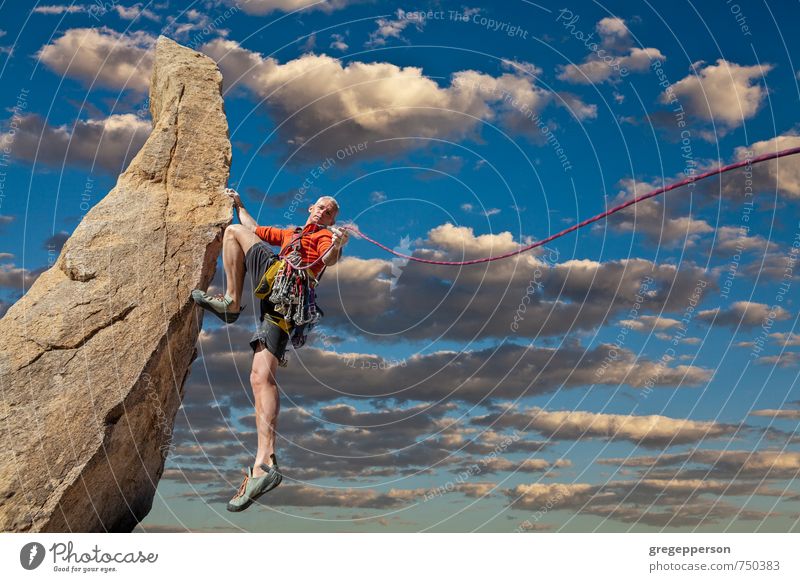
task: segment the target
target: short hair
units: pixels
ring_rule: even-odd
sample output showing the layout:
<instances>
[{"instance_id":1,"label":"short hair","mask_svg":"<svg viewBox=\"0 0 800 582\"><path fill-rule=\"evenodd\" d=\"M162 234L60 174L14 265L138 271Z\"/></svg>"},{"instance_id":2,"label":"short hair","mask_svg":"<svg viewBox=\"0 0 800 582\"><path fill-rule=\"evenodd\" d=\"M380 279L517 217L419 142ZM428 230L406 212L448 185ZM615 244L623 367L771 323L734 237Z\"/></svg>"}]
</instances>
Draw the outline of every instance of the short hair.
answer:
<instances>
[{"instance_id":1,"label":"short hair","mask_svg":"<svg viewBox=\"0 0 800 582\"><path fill-rule=\"evenodd\" d=\"M319 204L321 202L330 202L333 204L335 211L336 215L340 211L338 203L334 197L330 196L321 196L315 203L315 204Z\"/></svg>"}]
</instances>

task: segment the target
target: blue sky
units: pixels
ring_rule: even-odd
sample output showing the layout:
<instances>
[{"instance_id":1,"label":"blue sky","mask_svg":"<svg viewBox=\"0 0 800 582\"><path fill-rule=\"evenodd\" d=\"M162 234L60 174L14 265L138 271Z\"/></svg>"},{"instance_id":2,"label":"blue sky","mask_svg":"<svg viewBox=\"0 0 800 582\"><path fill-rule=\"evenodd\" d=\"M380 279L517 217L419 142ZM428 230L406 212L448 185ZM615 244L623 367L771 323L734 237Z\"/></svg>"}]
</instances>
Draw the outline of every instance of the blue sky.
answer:
<instances>
[{"instance_id":1,"label":"blue sky","mask_svg":"<svg viewBox=\"0 0 800 582\"><path fill-rule=\"evenodd\" d=\"M207 318L175 426L174 448L144 530L285 531L797 531L797 475L800 471L796 253L800 175L796 159L787 158L680 189L511 261L460 268L408 264L355 237L321 289L325 320L315 341L294 353L278 378L282 394L278 456L289 477L264 504L232 518L224 509L255 449L254 419L248 381L253 315L224 329ZM61 246L89 208L106 193L150 132L147 93L154 41L161 33L210 56L220 65L233 154L231 181L260 225L304 223L303 209L321 194L337 196L341 222L353 222L368 235L404 253L453 261L499 254L585 219L628 197L718 165L797 145L798 50L796 5L739 1L709 5L569 2L551 7L528 2L489 3L252 0L248 2L0 4L1 137L9 152L0 161L0 314L56 259Z\"/></svg>"}]
</instances>

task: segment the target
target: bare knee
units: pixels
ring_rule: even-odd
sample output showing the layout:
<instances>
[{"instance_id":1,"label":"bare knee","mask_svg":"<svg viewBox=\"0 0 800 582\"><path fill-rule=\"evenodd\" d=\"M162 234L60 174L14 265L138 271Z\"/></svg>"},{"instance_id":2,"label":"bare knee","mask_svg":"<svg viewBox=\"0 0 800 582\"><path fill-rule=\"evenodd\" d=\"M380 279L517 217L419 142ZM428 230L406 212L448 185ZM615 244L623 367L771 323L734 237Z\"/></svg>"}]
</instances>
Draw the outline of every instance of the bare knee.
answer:
<instances>
[{"instance_id":1,"label":"bare knee","mask_svg":"<svg viewBox=\"0 0 800 582\"><path fill-rule=\"evenodd\" d=\"M242 232L247 232L243 225L239 224L230 224L225 228L224 235L227 239L228 238L236 239L238 235Z\"/></svg>"},{"instance_id":2,"label":"bare knee","mask_svg":"<svg viewBox=\"0 0 800 582\"><path fill-rule=\"evenodd\" d=\"M227 226L224 232L224 238L229 243L235 241L242 249L245 252L256 243L260 240L250 229L240 224L232 224Z\"/></svg>"}]
</instances>

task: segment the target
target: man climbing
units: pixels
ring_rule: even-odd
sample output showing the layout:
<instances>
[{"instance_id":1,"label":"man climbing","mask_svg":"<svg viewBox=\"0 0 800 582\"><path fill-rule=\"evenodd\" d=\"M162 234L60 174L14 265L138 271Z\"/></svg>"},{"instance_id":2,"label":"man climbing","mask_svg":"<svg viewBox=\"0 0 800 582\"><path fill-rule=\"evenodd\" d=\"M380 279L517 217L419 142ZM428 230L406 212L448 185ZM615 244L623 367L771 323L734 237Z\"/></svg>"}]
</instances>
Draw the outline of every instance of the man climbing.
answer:
<instances>
[{"instance_id":1,"label":"man climbing","mask_svg":"<svg viewBox=\"0 0 800 582\"><path fill-rule=\"evenodd\" d=\"M349 235L347 231L333 227L340 207L332 196L323 196L308 208L309 215L303 229L260 227L245 209L238 194L231 188L225 191L231 197L241 224L232 224L225 229L223 241L223 259L227 288L225 293L213 297L198 289L191 294L195 302L227 323L235 322L244 307L241 303L245 271L249 272L254 291L261 284L269 267L274 266L276 257L269 245L281 246L282 253L290 247L295 249L303 265L310 265L311 278L315 282L323 268L337 263ZM268 294L260 302L260 324L250 342L254 354L250 378L255 401L258 447L254 465L246 470L244 480L236 494L226 506L229 511L244 511L260 496L278 486L283 479L274 453L276 424L279 410L278 391L275 376L277 367L286 365L285 352L289 338L295 327L293 319L276 310L276 306L270 299L273 295Z\"/></svg>"}]
</instances>

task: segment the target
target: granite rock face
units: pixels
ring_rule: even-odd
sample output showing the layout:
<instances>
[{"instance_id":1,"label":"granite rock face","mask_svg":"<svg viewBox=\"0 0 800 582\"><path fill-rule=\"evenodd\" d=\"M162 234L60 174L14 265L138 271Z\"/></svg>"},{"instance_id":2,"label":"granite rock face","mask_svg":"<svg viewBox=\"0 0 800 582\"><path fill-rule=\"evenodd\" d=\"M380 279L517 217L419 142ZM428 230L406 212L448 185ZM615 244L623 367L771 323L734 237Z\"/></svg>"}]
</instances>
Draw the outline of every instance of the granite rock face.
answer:
<instances>
[{"instance_id":1,"label":"granite rock face","mask_svg":"<svg viewBox=\"0 0 800 582\"><path fill-rule=\"evenodd\" d=\"M129 531L149 512L170 443L174 418L182 399L183 387L195 350L201 315L190 298L192 288L206 288L213 277L225 227L232 222L232 205L223 191L229 176L231 149L221 93L222 76L213 60L161 36L158 41L150 89L151 135L112 189L85 217L64 246L57 261L0 320L0 436L0 531L38 531L61 532Z\"/></svg>"}]
</instances>

